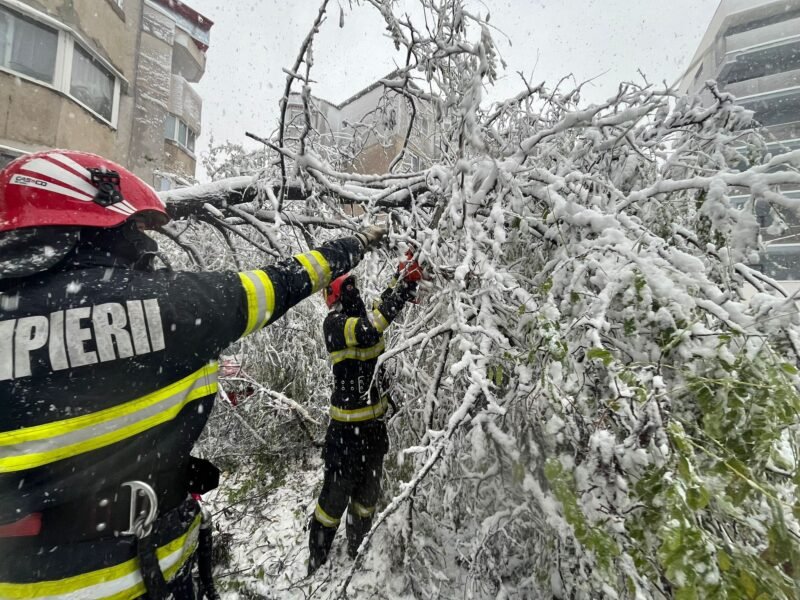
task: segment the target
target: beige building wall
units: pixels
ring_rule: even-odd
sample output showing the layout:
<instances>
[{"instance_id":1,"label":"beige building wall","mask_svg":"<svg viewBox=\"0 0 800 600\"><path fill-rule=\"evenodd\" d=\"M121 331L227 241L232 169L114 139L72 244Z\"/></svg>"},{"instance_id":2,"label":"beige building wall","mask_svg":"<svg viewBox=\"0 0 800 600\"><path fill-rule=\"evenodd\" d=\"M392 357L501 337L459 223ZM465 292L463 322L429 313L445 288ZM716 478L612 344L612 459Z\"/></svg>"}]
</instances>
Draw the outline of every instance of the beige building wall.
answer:
<instances>
[{"instance_id":1,"label":"beige building wall","mask_svg":"<svg viewBox=\"0 0 800 600\"><path fill-rule=\"evenodd\" d=\"M182 75L198 80L205 69L205 46L196 44L191 34L179 28L179 24L186 26L185 16L171 10L172 4L158 0L124 0L120 8L115 0L0 0L0 7L25 15L46 26L63 31L78 45L86 47L119 81L118 106L111 124L105 121L61 89L0 69L0 158L16 151L30 152L53 148L63 148L93 152L118 162L135 172L152 185L156 183L156 172L174 172L182 176L193 176L196 168L195 158L186 145L165 141L165 125L168 113L175 114L199 136L203 101ZM172 50L175 44L180 46L177 56ZM37 12L27 15L25 6Z\"/></svg>"},{"instance_id":2,"label":"beige building wall","mask_svg":"<svg viewBox=\"0 0 800 600\"><path fill-rule=\"evenodd\" d=\"M68 96L50 88L15 76L6 72L0 72L0 144L26 151L34 151L57 147L96 152L123 164L128 162L128 149L132 126L132 100L124 85L121 91L116 129L99 121L87 110ZM135 53L141 8L140 2L124 2L124 12L107 0L31 0L24 3L71 29L79 40L106 60L128 81L132 78L135 67ZM6 4L6 8L15 9L14 4Z\"/></svg>"},{"instance_id":3,"label":"beige building wall","mask_svg":"<svg viewBox=\"0 0 800 600\"><path fill-rule=\"evenodd\" d=\"M358 92L337 106L320 98L312 98L312 125L322 144L341 149L343 156L356 154L352 160L346 160L338 167L345 170L365 174L378 174L388 172L390 166L401 150L411 122L412 110L408 100L400 94L386 87L378 81ZM424 169L437 159L436 130L434 126L432 108L425 103L417 101L413 128L401 162L397 168L398 172ZM287 143L291 148L299 138L305 125L302 100L298 93L293 93L289 99L286 136Z\"/></svg>"}]
</instances>

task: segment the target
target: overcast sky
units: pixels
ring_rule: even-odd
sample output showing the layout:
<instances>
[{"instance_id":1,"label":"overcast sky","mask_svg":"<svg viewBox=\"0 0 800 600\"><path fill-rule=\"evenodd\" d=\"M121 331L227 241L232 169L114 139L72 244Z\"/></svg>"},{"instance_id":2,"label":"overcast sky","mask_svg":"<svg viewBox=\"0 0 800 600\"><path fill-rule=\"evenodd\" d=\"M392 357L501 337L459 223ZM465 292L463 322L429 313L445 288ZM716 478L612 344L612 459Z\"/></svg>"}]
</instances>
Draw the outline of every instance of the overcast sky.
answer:
<instances>
[{"instance_id":1,"label":"overcast sky","mask_svg":"<svg viewBox=\"0 0 800 600\"><path fill-rule=\"evenodd\" d=\"M598 78L582 94L587 101L597 101L612 95L620 81L638 78L637 69L641 69L651 81L675 81L687 67L717 7L718 0L487 0L468 2L470 9L483 15L490 11L490 23L499 30L492 33L509 70L491 94L493 98L509 96L520 90L517 71L523 71L534 83L544 80L553 85L563 76L571 73L579 80ZM267 135L276 127L279 101L286 79L282 67L290 68L317 13L318 0L184 0L214 22L205 76L197 86L204 100L203 129L198 150L204 152L212 134L216 142L229 140L246 144L245 130ZM337 103L389 72L404 58L395 52L392 43L384 37L384 23L376 10L368 6L350 6L350 0L330 0L328 16L314 47L313 94ZM399 0L398 5L414 6L414 0ZM344 26L340 28L340 7L344 8ZM198 166L198 178L205 179L202 167Z\"/></svg>"}]
</instances>

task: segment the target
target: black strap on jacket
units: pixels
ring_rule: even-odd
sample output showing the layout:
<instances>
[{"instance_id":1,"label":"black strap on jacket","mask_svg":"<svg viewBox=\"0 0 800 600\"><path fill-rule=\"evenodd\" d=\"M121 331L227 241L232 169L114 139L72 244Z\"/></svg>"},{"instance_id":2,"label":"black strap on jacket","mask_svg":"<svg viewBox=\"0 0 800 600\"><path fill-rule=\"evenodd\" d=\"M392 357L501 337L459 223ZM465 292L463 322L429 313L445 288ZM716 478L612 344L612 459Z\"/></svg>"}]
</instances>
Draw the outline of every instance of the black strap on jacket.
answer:
<instances>
[{"instance_id":1,"label":"black strap on jacket","mask_svg":"<svg viewBox=\"0 0 800 600\"><path fill-rule=\"evenodd\" d=\"M139 561L139 566L148 596L148 600L165 600L171 597L168 586L160 567L156 552L157 548L152 532L150 534L137 539L137 554Z\"/></svg>"}]
</instances>

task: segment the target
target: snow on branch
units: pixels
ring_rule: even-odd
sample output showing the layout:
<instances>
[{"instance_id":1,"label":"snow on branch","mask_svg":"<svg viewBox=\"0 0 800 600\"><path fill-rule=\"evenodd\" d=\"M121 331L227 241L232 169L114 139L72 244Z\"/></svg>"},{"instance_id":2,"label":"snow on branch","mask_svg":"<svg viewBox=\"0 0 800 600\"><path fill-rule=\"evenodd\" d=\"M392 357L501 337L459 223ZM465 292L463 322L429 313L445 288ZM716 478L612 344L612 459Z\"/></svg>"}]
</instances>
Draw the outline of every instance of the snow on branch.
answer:
<instances>
[{"instance_id":1,"label":"snow on branch","mask_svg":"<svg viewBox=\"0 0 800 600\"><path fill-rule=\"evenodd\" d=\"M427 271L419 301L387 330L387 353L382 359L401 409L390 421L394 451L387 460L386 500L353 568L337 573L320 598L381 595L383 582L391 580L397 597L556 598L739 598L743 585L749 597L794 598L800 559L797 502L800 396L800 321L795 297L762 271L767 238L792 234L780 215L798 213L799 202L785 191L800 186L800 152L770 154L752 113L711 82L704 97L685 97L646 82L624 82L607 101L589 106L581 100L581 87L529 85L507 101L486 106L482 95L503 68L488 18L467 11L462 0L418 0L419 23L388 2L365 0L354 5L377 11L406 63L382 84L432 108L439 142L429 164L417 173L356 174L310 129L299 148L277 139L262 140L276 158L259 176L196 187L162 196L174 211L208 202L229 222L288 251L382 218L391 225L388 247L358 268L364 290L379 291L401 253L411 247ZM323 411L329 373L319 335L320 307L307 307L288 325L304 335L275 333L275 347L244 348L273 388L292 387ZM305 61L325 4L288 77L312 86L312 60ZM295 198L280 183L292 175L298 183ZM310 110L310 90L304 90L304 112Z\"/></svg>"}]
</instances>

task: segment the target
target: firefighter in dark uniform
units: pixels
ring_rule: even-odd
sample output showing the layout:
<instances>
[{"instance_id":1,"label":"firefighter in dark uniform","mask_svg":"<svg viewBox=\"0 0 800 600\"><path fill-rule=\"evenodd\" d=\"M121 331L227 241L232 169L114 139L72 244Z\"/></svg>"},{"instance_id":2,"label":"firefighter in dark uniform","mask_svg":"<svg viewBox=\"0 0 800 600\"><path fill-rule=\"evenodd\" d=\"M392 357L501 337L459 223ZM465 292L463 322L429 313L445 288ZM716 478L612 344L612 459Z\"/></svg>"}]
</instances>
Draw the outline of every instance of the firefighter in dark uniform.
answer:
<instances>
[{"instance_id":1,"label":"firefighter in dark uniform","mask_svg":"<svg viewBox=\"0 0 800 600\"><path fill-rule=\"evenodd\" d=\"M346 531L348 554L354 558L364 536L369 531L380 494L383 458L388 450L387 430L382 418L386 413L390 402L383 373L375 373L377 360L384 350L383 333L408 301L414 297L421 272L419 265L413 260L401 262L398 274L369 312L360 296L354 276L347 274L336 279L324 291L326 302L331 309L323 324L325 342L333 365L334 387L330 401L330 422L327 430L324 451L325 468L323 486L309 526L309 558L308 573L312 574L326 561L341 518L347 508Z\"/></svg>"},{"instance_id":2,"label":"firefighter in dark uniform","mask_svg":"<svg viewBox=\"0 0 800 600\"><path fill-rule=\"evenodd\" d=\"M203 527L202 511L189 492L204 492L216 484L217 471L189 454L210 414L217 389L217 355L231 343L275 321L291 307L355 266L385 232L376 226L270 266L247 272L171 272L152 269L156 243L141 230L159 227L170 219L154 191L129 171L95 155L66 151L53 151L21 157L0 171L0 598L176 598L193 598L190 571Z\"/></svg>"}]
</instances>

